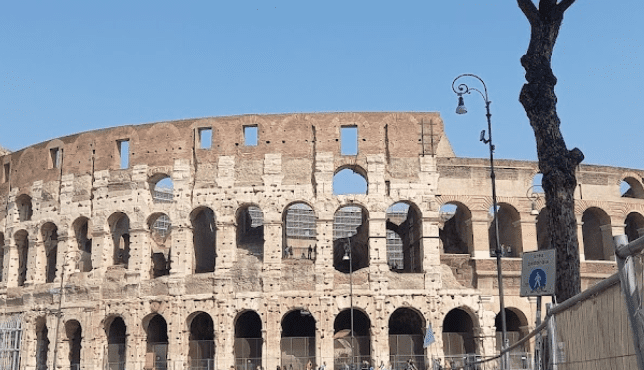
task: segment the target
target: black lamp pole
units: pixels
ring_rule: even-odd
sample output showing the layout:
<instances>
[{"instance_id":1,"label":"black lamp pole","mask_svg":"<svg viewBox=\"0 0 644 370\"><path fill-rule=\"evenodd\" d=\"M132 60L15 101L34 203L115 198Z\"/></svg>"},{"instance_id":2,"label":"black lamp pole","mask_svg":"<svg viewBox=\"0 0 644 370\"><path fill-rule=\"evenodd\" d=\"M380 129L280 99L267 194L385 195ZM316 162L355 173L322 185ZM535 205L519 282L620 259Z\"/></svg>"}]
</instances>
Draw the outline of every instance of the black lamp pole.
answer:
<instances>
[{"instance_id":1,"label":"black lamp pole","mask_svg":"<svg viewBox=\"0 0 644 370\"><path fill-rule=\"evenodd\" d=\"M502 335L502 350L508 347L507 339L506 318L504 303L504 299L502 269L502 255L503 253L499 239L498 212L495 177L494 166L494 152L495 148L492 142L492 132L490 106L491 102L488 97L487 88L483 80L475 74L462 74L455 78L452 84L453 91L458 95L459 102L455 112L458 114L463 114L467 113L464 103L463 94L471 94L471 90L479 93L485 102L487 123L488 127L488 136L486 140L485 135L485 130L481 131L480 141L489 145L490 167L490 175L492 187L492 194L495 237L495 252L497 264L497 273L501 321ZM480 81L483 86L483 92L479 89L470 87L464 83L456 84L456 81L464 77L471 77ZM505 358L503 355L501 364L503 369L507 368Z\"/></svg>"}]
</instances>

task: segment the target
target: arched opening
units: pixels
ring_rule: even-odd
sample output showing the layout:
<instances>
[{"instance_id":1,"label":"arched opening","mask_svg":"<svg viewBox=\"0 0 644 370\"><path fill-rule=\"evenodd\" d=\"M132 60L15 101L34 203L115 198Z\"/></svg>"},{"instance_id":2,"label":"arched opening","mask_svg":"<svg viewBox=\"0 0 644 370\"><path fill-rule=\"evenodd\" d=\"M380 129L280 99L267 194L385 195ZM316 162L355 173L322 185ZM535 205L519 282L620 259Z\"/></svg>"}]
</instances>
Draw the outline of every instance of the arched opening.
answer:
<instances>
[{"instance_id":1,"label":"arched opening","mask_svg":"<svg viewBox=\"0 0 644 370\"><path fill-rule=\"evenodd\" d=\"M310 312L302 309L289 312L284 317L281 324L282 328L281 346L281 363L282 369L306 369L307 362L315 363L315 338L316 324L315 320Z\"/></svg>"},{"instance_id":2,"label":"arched opening","mask_svg":"<svg viewBox=\"0 0 644 370\"><path fill-rule=\"evenodd\" d=\"M621 196L627 198L631 198L644 199L644 188L641 182L636 179L632 177L627 177L622 180L620 186L620 190Z\"/></svg>"},{"instance_id":3,"label":"arched opening","mask_svg":"<svg viewBox=\"0 0 644 370\"><path fill-rule=\"evenodd\" d=\"M366 172L361 168L357 166L351 166L337 171L333 178L333 194L336 195L359 194L368 194L368 184L366 178Z\"/></svg>"},{"instance_id":4,"label":"arched opening","mask_svg":"<svg viewBox=\"0 0 644 370\"><path fill-rule=\"evenodd\" d=\"M245 255L256 257L258 260L263 261L264 245L264 235L263 212L259 207L251 205L241 208L237 213L237 241L238 251L243 253Z\"/></svg>"},{"instance_id":5,"label":"arched opening","mask_svg":"<svg viewBox=\"0 0 644 370\"><path fill-rule=\"evenodd\" d=\"M156 174L150 178L149 183L152 194L152 198L154 203L173 203L173 193L174 187L172 179L166 174Z\"/></svg>"},{"instance_id":6,"label":"arched opening","mask_svg":"<svg viewBox=\"0 0 644 370\"><path fill-rule=\"evenodd\" d=\"M109 370L121 370L125 368L126 352L126 325L121 317L115 317L109 325L107 332L108 349L107 353L108 357L107 363Z\"/></svg>"},{"instance_id":7,"label":"arched opening","mask_svg":"<svg viewBox=\"0 0 644 370\"><path fill-rule=\"evenodd\" d=\"M542 250L551 249L551 238L549 226L549 216L548 209L544 207L539 213L537 217L536 228L537 233L536 236L537 240L538 250Z\"/></svg>"},{"instance_id":8,"label":"arched opening","mask_svg":"<svg viewBox=\"0 0 644 370\"><path fill-rule=\"evenodd\" d=\"M90 238L90 222L88 218L84 217L79 217L73 224L73 228L77 244L77 247L80 252L79 269L83 272L89 272L93 270L92 257L92 238Z\"/></svg>"},{"instance_id":9,"label":"arched opening","mask_svg":"<svg viewBox=\"0 0 644 370\"><path fill-rule=\"evenodd\" d=\"M65 323L65 330L69 347L69 352L68 357L69 361L70 369L75 370L80 369L81 358L82 340L82 331L81 326L79 322L75 320L70 320Z\"/></svg>"},{"instance_id":10,"label":"arched opening","mask_svg":"<svg viewBox=\"0 0 644 370\"><path fill-rule=\"evenodd\" d=\"M284 259L305 259L314 260L317 254L316 235L316 218L313 209L305 203L299 202L291 205L287 208L283 220L285 225L283 239L283 248L282 255Z\"/></svg>"},{"instance_id":11,"label":"arched opening","mask_svg":"<svg viewBox=\"0 0 644 370\"><path fill-rule=\"evenodd\" d=\"M235 368L238 370L253 370L262 365L262 323L259 315L253 311L244 311L237 319L235 325L235 342L234 346L235 358Z\"/></svg>"},{"instance_id":12,"label":"arched opening","mask_svg":"<svg viewBox=\"0 0 644 370\"><path fill-rule=\"evenodd\" d=\"M29 247L28 234L25 230L20 230L14 234L14 238L18 253L18 280L17 282L18 286L24 286L27 278L28 254Z\"/></svg>"},{"instance_id":13,"label":"arched opening","mask_svg":"<svg viewBox=\"0 0 644 370\"><path fill-rule=\"evenodd\" d=\"M413 273L422 272L422 219L419 211L416 206L402 202L398 202L390 206L386 211L386 227L387 237L386 241L387 249L387 261L391 271L403 273Z\"/></svg>"},{"instance_id":14,"label":"arched opening","mask_svg":"<svg viewBox=\"0 0 644 370\"><path fill-rule=\"evenodd\" d=\"M625 233L628 237L628 241L630 242L640 237L640 236L644 236L644 217L640 213L634 212L630 212L627 216L625 220Z\"/></svg>"},{"instance_id":15,"label":"arched opening","mask_svg":"<svg viewBox=\"0 0 644 370\"><path fill-rule=\"evenodd\" d=\"M421 315L416 311L410 308L399 308L394 311L389 320L389 336L390 360L392 368L397 369L401 369L405 368L407 363L411 360L417 369L425 369L425 357L423 345L424 339L423 330L426 326L425 321Z\"/></svg>"},{"instance_id":16,"label":"arched opening","mask_svg":"<svg viewBox=\"0 0 644 370\"><path fill-rule=\"evenodd\" d=\"M148 323L146 332L147 334L146 364L152 364L152 369L157 370L163 370L167 369L167 353L168 345L167 324L165 319L160 314L154 314Z\"/></svg>"},{"instance_id":17,"label":"arched opening","mask_svg":"<svg viewBox=\"0 0 644 370\"><path fill-rule=\"evenodd\" d=\"M47 366L49 346L50 342L48 338L48 330L46 322L46 318L44 317L39 317L36 321L36 370L46 370L49 368Z\"/></svg>"},{"instance_id":18,"label":"arched opening","mask_svg":"<svg viewBox=\"0 0 644 370\"><path fill-rule=\"evenodd\" d=\"M506 322L506 333L509 345L511 346L523 338L526 333L527 325L527 320L524 314L518 310L510 308L505 308ZM509 358L510 363L509 368L514 369L526 369L529 361L529 346L525 344L511 351ZM496 333L496 345L497 350L502 348L502 334L501 315L497 314L495 321Z\"/></svg>"},{"instance_id":19,"label":"arched opening","mask_svg":"<svg viewBox=\"0 0 644 370\"><path fill-rule=\"evenodd\" d=\"M370 340L371 325L370 320L366 314L359 310L349 308L342 311L338 314L334 322L334 350L335 356L334 361L336 370L352 364L361 368L365 361L370 363L371 357L371 338ZM352 316L353 318L353 333L352 330Z\"/></svg>"},{"instance_id":20,"label":"arched opening","mask_svg":"<svg viewBox=\"0 0 644 370\"><path fill-rule=\"evenodd\" d=\"M16 198L16 206L18 211L19 221L22 222L31 220L33 213L32 202L32 198L26 194L22 194Z\"/></svg>"},{"instance_id":21,"label":"arched opening","mask_svg":"<svg viewBox=\"0 0 644 370\"><path fill-rule=\"evenodd\" d=\"M193 235L194 255L193 264L195 273L199 273L214 272L215 268L216 246L216 236L215 215L212 209L206 207L202 207L193 211L191 219L193 230Z\"/></svg>"},{"instance_id":22,"label":"arched opening","mask_svg":"<svg viewBox=\"0 0 644 370\"><path fill-rule=\"evenodd\" d=\"M169 216L164 213L154 213L148 220L148 229L150 230L151 248L151 274L152 278L169 275L171 266L170 267L171 237L171 222Z\"/></svg>"},{"instance_id":23,"label":"arched opening","mask_svg":"<svg viewBox=\"0 0 644 370\"><path fill-rule=\"evenodd\" d=\"M584 255L586 260L608 260L612 254L613 245L612 240L612 233L610 229L610 217L602 210L596 207L592 207L585 210L582 216L582 227L584 250Z\"/></svg>"},{"instance_id":24,"label":"arched opening","mask_svg":"<svg viewBox=\"0 0 644 370\"><path fill-rule=\"evenodd\" d=\"M443 322L442 338L443 340L443 351L445 355L445 359L446 363L450 363L452 369L458 368L464 366L467 355L476 354L477 350L474 338L474 325L471 317L466 311L457 308L450 311L446 316Z\"/></svg>"},{"instance_id":25,"label":"arched opening","mask_svg":"<svg viewBox=\"0 0 644 370\"><path fill-rule=\"evenodd\" d=\"M56 274L57 268L56 270L58 240L57 227L54 223L48 222L43 225L41 229L41 233L46 256L46 266L45 270L46 276L46 283L50 283L54 281Z\"/></svg>"},{"instance_id":26,"label":"arched opening","mask_svg":"<svg viewBox=\"0 0 644 370\"><path fill-rule=\"evenodd\" d=\"M118 212L113 214L108 218L108 222L112 238L114 248L113 251L113 264L116 266L123 266L127 269L130 255L130 225L129 218L124 213Z\"/></svg>"},{"instance_id":27,"label":"arched opening","mask_svg":"<svg viewBox=\"0 0 644 370\"><path fill-rule=\"evenodd\" d=\"M214 361L215 357L214 326L211 316L205 312L201 312L195 316L190 323L189 350L190 370L215 369Z\"/></svg>"},{"instance_id":28,"label":"arched opening","mask_svg":"<svg viewBox=\"0 0 644 370\"><path fill-rule=\"evenodd\" d=\"M334 216L333 232L334 248L333 254L334 268L338 271L345 273L350 273L369 266L369 230L368 215L365 209L359 206L344 206L337 210Z\"/></svg>"},{"instance_id":29,"label":"arched opening","mask_svg":"<svg viewBox=\"0 0 644 370\"><path fill-rule=\"evenodd\" d=\"M442 252L445 254L469 254L473 249L473 236L471 222L471 212L466 206L460 203L448 203L441 206L439 213L439 235L442 246Z\"/></svg>"},{"instance_id":30,"label":"arched opening","mask_svg":"<svg viewBox=\"0 0 644 370\"><path fill-rule=\"evenodd\" d=\"M499 235L499 243L504 257L520 257L522 252L522 236L520 218L518 211L511 205L504 203L499 203L497 212ZM489 242L491 255L494 255L496 242L495 243L496 233L494 220L492 220L489 227ZM489 214L493 215L493 209L491 209Z\"/></svg>"}]
</instances>

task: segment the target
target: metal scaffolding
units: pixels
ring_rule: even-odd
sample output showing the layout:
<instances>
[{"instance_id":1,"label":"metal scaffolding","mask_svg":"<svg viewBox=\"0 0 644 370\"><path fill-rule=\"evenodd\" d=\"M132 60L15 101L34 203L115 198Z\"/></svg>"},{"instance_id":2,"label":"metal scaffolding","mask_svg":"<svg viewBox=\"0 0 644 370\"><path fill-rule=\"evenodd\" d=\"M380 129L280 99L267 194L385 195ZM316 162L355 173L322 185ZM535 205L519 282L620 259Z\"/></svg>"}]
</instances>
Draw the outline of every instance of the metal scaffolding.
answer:
<instances>
[{"instance_id":1,"label":"metal scaffolding","mask_svg":"<svg viewBox=\"0 0 644 370\"><path fill-rule=\"evenodd\" d=\"M13 370L19 370L20 361L20 354L22 331L22 314L16 314L8 316L6 315L0 318L0 369Z\"/></svg>"}]
</instances>

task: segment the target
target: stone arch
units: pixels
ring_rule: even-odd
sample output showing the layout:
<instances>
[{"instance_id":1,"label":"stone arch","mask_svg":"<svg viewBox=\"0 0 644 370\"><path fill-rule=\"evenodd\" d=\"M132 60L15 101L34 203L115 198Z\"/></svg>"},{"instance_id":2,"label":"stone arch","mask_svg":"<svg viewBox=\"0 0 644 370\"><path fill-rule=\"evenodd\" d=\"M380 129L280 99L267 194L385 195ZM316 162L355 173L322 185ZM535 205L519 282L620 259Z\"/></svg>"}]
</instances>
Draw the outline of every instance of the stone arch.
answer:
<instances>
[{"instance_id":1,"label":"stone arch","mask_svg":"<svg viewBox=\"0 0 644 370\"><path fill-rule=\"evenodd\" d=\"M611 221L609 216L603 209L596 207L589 207L583 212L582 219L582 227L584 250L584 255L586 260L608 260L612 254L612 233L610 229Z\"/></svg>"},{"instance_id":2,"label":"stone arch","mask_svg":"<svg viewBox=\"0 0 644 370\"><path fill-rule=\"evenodd\" d=\"M235 341L234 345L235 367L240 369L250 365L249 369L254 369L258 366L262 367L262 347L263 343L262 334L262 321L260 316L257 312L250 310L244 310L238 314L234 322L234 327Z\"/></svg>"},{"instance_id":3,"label":"stone arch","mask_svg":"<svg viewBox=\"0 0 644 370\"><path fill-rule=\"evenodd\" d=\"M359 204L351 204L342 206L337 209L334 215L333 230L333 258L334 268L338 271L346 273L353 272L369 266L369 219L367 209Z\"/></svg>"},{"instance_id":4,"label":"stone arch","mask_svg":"<svg viewBox=\"0 0 644 370\"><path fill-rule=\"evenodd\" d=\"M193 210L190 217L192 226L194 255L193 256L193 269L194 273L199 273L214 272L215 268L216 250L216 226L215 222L216 218L214 211L208 207L202 206Z\"/></svg>"},{"instance_id":5,"label":"stone arch","mask_svg":"<svg viewBox=\"0 0 644 370\"><path fill-rule=\"evenodd\" d=\"M497 210L499 234L499 242L505 257L519 257L523 251L522 240L521 222L520 215L516 208L508 203L498 203L498 210ZM495 242L496 232L493 218L489 228L489 243L491 252L495 250ZM494 215L491 210L490 214Z\"/></svg>"},{"instance_id":6,"label":"stone arch","mask_svg":"<svg viewBox=\"0 0 644 370\"><path fill-rule=\"evenodd\" d=\"M67 340L69 347L68 360L70 369L80 369L81 360L82 342L82 328L80 322L72 319L67 321L64 326Z\"/></svg>"},{"instance_id":7,"label":"stone arch","mask_svg":"<svg viewBox=\"0 0 644 370\"><path fill-rule=\"evenodd\" d=\"M153 313L146 316L142 321L142 326L146 334L146 341L147 345L146 350L146 357L152 355L155 369L165 369L167 365L168 335L167 323L164 317L158 313Z\"/></svg>"},{"instance_id":8,"label":"stone arch","mask_svg":"<svg viewBox=\"0 0 644 370\"><path fill-rule=\"evenodd\" d=\"M80 216L72 223L72 227L77 247L80 252L79 269L82 272L89 272L93 270L92 257L92 241L93 241L91 233L92 227L91 221L88 217Z\"/></svg>"},{"instance_id":9,"label":"stone arch","mask_svg":"<svg viewBox=\"0 0 644 370\"><path fill-rule=\"evenodd\" d=\"M18 255L18 267L17 286L24 286L27 279L28 260L29 250L29 235L27 231L23 229L14 232L14 241L17 249Z\"/></svg>"},{"instance_id":10,"label":"stone arch","mask_svg":"<svg viewBox=\"0 0 644 370\"><path fill-rule=\"evenodd\" d=\"M422 216L420 211L414 203L407 201L400 201L393 204L386 210L387 256L387 261L390 268L393 272L412 273L422 272L423 249L422 242Z\"/></svg>"},{"instance_id":11,"label":"stone arch","mask_svg":"<svg viewBox=\"0 0 644 370\"><path fill-rule=\"evenodd\" d=\"M358 194L368 194L368 179L367 172L361 166L354 164L349 164L338 167L334 173L333 180L333 195Z\"/></svg>"},{"instance_id":12,"label":"stone arch","mask_svg":"<svg viewBox=\"0 0 644 370\"><path fill-rule=\"evenodd\" d=\"M505 307L506 323L506 331L509 344L510 346L522 339L528 331L528 321L524 313L517 308L511 307ZM501 316L499 312L495 317L496 339L496 349L502 348L502 333ZM526 344L514 350L513 352L528 352L529 348Z\"/></svg>"},{"instance_id":13,"label":"stone arch","mask_svg":"<svg viewBox=\"0 0 644 370\"><path fill-rule=\"evenodd\" d=\"M281 360L282 368L290 369L291 367L295 369L304 369L309 361L315 364L316 334L316 321L312 314L308 310L302 309L296 309L288 312L282 317L281 324L281 340L280 344L281 350Z\"/></svg>"},{"instance_id":14,"label":"stone arch","mask_svg":"<svg viewBox=\"0 0 644 370\"><path fill-rule=\"evenodd\" d=\"M104 322L104 327L107 338L107 365L108 369L121 369L125 368L126 356L126 347L127 327L123 318L119 315L111 315L106 318Z\"/></svg>"},{"instance_id":15,"label":"stone arch","mask_svg":"<svg viewBox=\"0 0 644 370\"><path fill-rule=\"evenodd\" d=\"M439 235L442 246L442 252L446 254L467 254L473 251L472 215L470 210L464 203L457 201L449 201L441 205L439 213Z\"/></svg>"},{"instance_id":16,"label":"stone arch","mask_svg":"<svg viewBox=\"0 0 644 370\"><path fill-rule=\"evenodd\" d=\"M127 268L130 255L130 221L128 216L122 212L116 212L108 217L108 223L113 245L113 265L121 265Z\"/></svg>"},{"instance_id":17,"label":"stone arch","mask_svg":"<svg viewBox=\"0 0 644 370\"><path fill-rule=\"evenodd\" d=\"M628 237L628 241L630 242L640 237L640 236L644 236L644 217L641 213L633 211L629 213L626 218L624 224L625 222L625 233Z\"/></svg>"},{"instance_id":18,"label":"stone arch","mask_svg":"<svg viewBox=\"0 0 644 370\"><path fill-rule=\"evenodd\" d=\"M171 266L170 265L171 237L171 220L167 214L160 212L156 212L148 217L147 224L151 241L150 245L151 249L151 276L154 278L169 275Z\"/></svg>"},{"instance_id":19,"label":"stone arch","mask_svg":"<svg viewBox=\"0 0 644 370\"><path fill-rule=\"evenodd\" d=\"M442 331L443 349L445 356L456 356L468 354L473 354L478 352L474 336L476 318L466 307L459 307L453 309L448 312L443 321Z\"/></svg>"},{"instance_id":20,"label":"stone arch","mask_svg":"<svg viewBox=\"0 0 644 370\"><path fill-rule=\"evenodd\" d=\"M50 283L53 282L56 276L56 272L58 249L58 227L52 222L46 222L41 228L41 233L45 254L46 262L45 273L46 283Z\"/></svg>"},{"instance_id":21,"label":"stone arch","mask_svg":"<svg viewBox=\"0 0 644 370\"><path fill-rule=\"evenodd\" d=\"M237 229L237 244L238 252L244 251L246 255L253 256L263 262L264 248L264 217L262 209L258 205L252 204L247 204L239 207L236 213Z\"/></svg>"},{"instance_id":22,"label":"stone arch","mask_svg":"<svg viewBox=\"0 0 644 370\"><path fill-rule=\"evenodd\" d=\"M627 198L644 199L644 188L641 182L638 177L631 174L627 174L622 178L622 183L620 187L621 196Z\"/></svg>"},{"instance_id":23,"label":"stone arch","mask_svg":"<svg viewBox=\"0 0 644 370\"><path fill-rule=\"evenodd\" d=\"M31 196L26 194L22 194L17 197L15 201L18 212L18 217L20 222L30 221L33 215L33 209L32 200Z\"/></svg>"},{"instance_id":24,"label":"stone arch","mask_svg":"<svg viewBox=\"0 0 644 370\"><path fill-rule=\"evenodd\" d=\"M308 203L301 201L297 201L289 204L284 210L282 219L283 225L283 241L282 258L301 258L303 255L306 259L313 260L317 255L317 234L316 215L314 210Z\"/></svg>"},{"instance_id":25,"label":"stone arch","mask_svg":"<svg viewBox=\"0 0 644 370\"><path fill-rule=\"evenodd\" d=\"M36 370L46 370L48 365L48 355L50 344L48 336L49 332L47 325L47 321L46 316L40 316L35 320L36 342Z\"/></svg>"},{"instance_id":26,"label":"stone arch","mask_svg":"<svg viewBox=\"0 0 644 370\"><path fill-rule=\"evenodd\" d=\"M172 180L171 176L166 173L155 173L148 178L148 182L153 202L156 203L172 203L174 200L174 183Z\"/></svg>"},{"instance_id":27,"label":"stone arch","mask_svg":"<svg viewBox=\"0 0 644 370\"><path fill-rule=\"evenodd\" d=\"M362 358L368 359L371 355L371 321L368 315L361 309L354 307L350 307L340 311L337 315L334 321L334 334L335 364L360 364ZM351 318L353 315L353 332L351 329Z\"/></svg>"},{"instance_id":28,"label":"stone arch","mask_svg":"<svg viewBox=\"0 0 644 370\"><path fill-rule=\"evenodd\" d=\"M189 333L189 351L188 356L191 368L204 369L214 368L215 349L214 334L214 323L211 316L207 313L202 311L197 311L189 315L187 322Z\"/></svg>"},{"instance_id":29,"label":"stone arch","mask_svg":"<svg viewBox=\"0 0 644 370\"><path fill-rule=\"evenodd\" d=\"M423 330L426 326L425 318L417 309L410 307L400 307L393 312L389 318L389 352L392 356L391 364L392 368L400 369L405 368L407 363L411 360L418 369L425 369L425 352L423 347L424 339L424 334Z\"/></svg>"}]
</instances>

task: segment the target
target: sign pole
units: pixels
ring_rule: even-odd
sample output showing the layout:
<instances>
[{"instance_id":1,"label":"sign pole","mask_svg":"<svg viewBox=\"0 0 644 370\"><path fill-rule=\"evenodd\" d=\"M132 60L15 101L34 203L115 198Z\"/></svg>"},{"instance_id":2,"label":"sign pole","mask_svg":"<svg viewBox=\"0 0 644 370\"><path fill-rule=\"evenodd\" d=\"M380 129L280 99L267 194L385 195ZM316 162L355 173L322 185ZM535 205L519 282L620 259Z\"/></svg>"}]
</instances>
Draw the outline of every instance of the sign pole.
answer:
<instances>
[{"instance_id":1,"label":"sign pole","mask_svg":"<svg viewBox=\"0 0 644 370\"><path fill-rule=\"evenodd\" d=\"M534 365L535 370L542 370L542 335L540 331L536 336L535 340L534 359ZM536 328L541 324L541 315L542 297L537 295L536 300Z\"/></svg>"}]
</instances>

